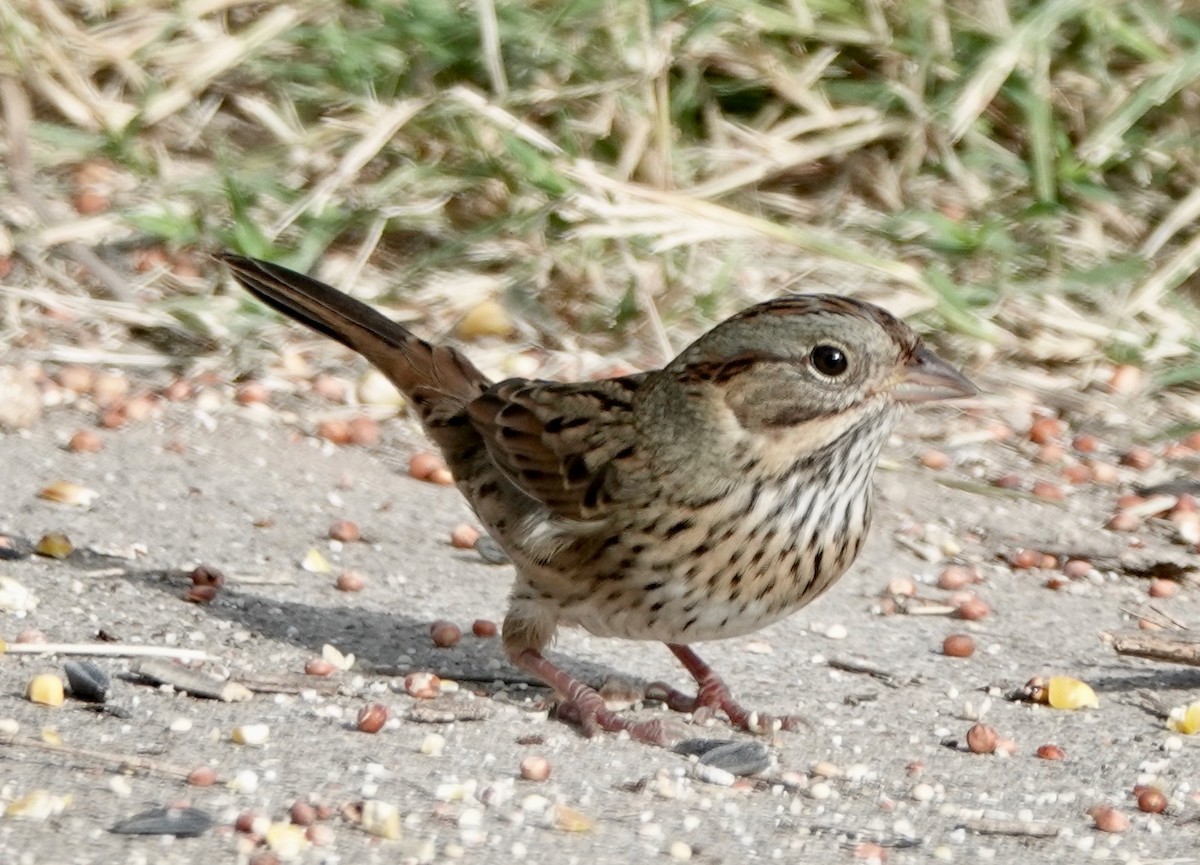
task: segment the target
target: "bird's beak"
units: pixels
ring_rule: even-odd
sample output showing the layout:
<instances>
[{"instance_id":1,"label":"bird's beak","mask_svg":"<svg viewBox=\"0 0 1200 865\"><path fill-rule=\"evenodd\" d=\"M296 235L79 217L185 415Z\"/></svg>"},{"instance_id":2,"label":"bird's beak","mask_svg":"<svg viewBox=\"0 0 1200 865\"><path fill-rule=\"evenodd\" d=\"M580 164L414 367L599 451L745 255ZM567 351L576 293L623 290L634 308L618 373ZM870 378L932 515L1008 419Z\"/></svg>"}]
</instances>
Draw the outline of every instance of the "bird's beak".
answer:
<instances>
[{"instance_id":1,"label":"bird's beak","mask_svg":"<svg viewBox=\"0 0 1200 865\"><path fill-rule=\"evenodd\" d=\"M918 403L972 396L979 390L963 375L943 360L924 347L919 347L906 363L892 392L893 399L903 403Z\"/></svg>"}]
</instances>

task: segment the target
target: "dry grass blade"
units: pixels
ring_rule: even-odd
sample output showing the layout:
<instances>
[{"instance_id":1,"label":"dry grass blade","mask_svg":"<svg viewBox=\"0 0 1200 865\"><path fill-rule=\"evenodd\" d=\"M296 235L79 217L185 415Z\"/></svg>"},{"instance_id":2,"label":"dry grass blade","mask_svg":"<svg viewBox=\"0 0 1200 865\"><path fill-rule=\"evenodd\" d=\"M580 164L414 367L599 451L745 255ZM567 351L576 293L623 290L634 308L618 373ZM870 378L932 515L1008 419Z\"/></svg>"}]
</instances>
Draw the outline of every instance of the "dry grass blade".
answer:
<instances>
[{"instance_id":1,"label":"dry grass blade","mask_svg":"<svg viewBox=\"0 0 1200 865\"><path fill-rule=\"evenodd\" d=\"M1065 19L1080 12L1089 5L1085 0L1051 0L1046 3L1037 5L1024 21L1017 25L1010 34L987 55L964 86L949 115L949 133L954 140L961 139L992 102L1003 84L1020 64L1028 59L1033 48L1044 40Z\"/></svg>"},{"instance_id":2,"label":"dry grass blade","mask_svg":"<svg viewBox=\"0 0 1200 865\"><path fill-rule=\"evenodd\" d=\"M389 140L427 104L426 100L410 99L399 101L387 107L367 105L360 120L366 125L355 145L346 152L333 171L317 182L309 193L296 201L269 230L269 236L274 240L302 214L309 211L318 211L325 207L334 193L349 183Z\"/></svg>"}]
</instances>

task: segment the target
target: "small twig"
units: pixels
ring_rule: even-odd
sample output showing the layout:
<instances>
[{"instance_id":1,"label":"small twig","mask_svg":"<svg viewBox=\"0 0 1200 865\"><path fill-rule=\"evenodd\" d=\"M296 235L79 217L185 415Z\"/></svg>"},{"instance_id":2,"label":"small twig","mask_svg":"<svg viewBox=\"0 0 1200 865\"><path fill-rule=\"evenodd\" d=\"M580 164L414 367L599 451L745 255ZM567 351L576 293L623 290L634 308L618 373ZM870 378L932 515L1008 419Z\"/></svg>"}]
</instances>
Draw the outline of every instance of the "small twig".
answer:
<instances>
[{"instance_id":1,"label":"small twig","mask_svg":"<svg viewBox=\"0 0 1200 865\"><path fill-rule=\"evenodd\" d=\"M958 827L980 834L999 835L1007 835L1040 838L1049 838L1056 837L1061 831L1061 827L1043 822L986 818L962 820Z\"/></svg>"},{"instance_id":2,"label":"small twig","mask_svg":"<svg viewBox=\"0 0 1200 865\"><path fill-rule=\"evenodd\" d=\"M1146 631L1103 632L1101 639L1115 650L1118 654L1155 660L1194 666L1200 666L1200 635L1190 634L1175 634L1170 636Z\"/></svg>"},{"instance_id":3,"label":"small twig","mask_svg":"<svg viewBox=\"0 0 1200 865\"><path fill-rule=\"evenodd\" d=\"M1152 622L1160 626L1168 626L1177 630L1184 631L1188 630L1187 626L1161 609L1152 605L1148 605L1150 612L1140 611L1125 607L1120 608L1121 612L1136 619Z\"/></svg>"},{"instance_id":4,"label":"small twig","mask_svg":"<svg viewBox=\"0 0 1200 865\"><path fill-rule=\"evenodd\" d=\"M187 780L192 770L140 757L89 750L61 744L56 745L37 739L13 736L0 736L0 745L17 748L21 747L62 754L73 757L95 761L121 772L138 771L183 780Z\"/></svg>"},{"instance_id":5,"label":"small twig","mask_svg":"<svg viewBox=\"0 0 1200 865\"><path fill-rule=\"evenodd\" d=\"M131 671L134 675L158 684L166 684L190 695L228 702L242 701L252 699L253 695L249 688L237 682L224 680L196 670L157 660L151 659L137 663Z\"/></svg>"},{"instance_id":6,"label":"small twig","mask_svg":"<svg viewBox=\"0 0 1200 865\"><path fill-rule=\"evenodd\" d=\"M159 646L112 643L51 643L39 644L19 643L15 644L7 643L0 646L0 654L61 655L103 657L165 658L183 661L202 661L211 660L211 656L202 650Z\"/></svg>"},{"instance_id":7,"label":"small twig","mask_svg":"<svg viewBox=\"0 0 1200 865\"><path fill-rule=\"evenodd\" d=\"M298 694L305 691L313 691L320 694L327 695L337 694L344 684L339 678L324 678L309 676L244 675L236 677L235 681L255 693L275 693Z\"/></svg>"},{"instance_id":8,"label":"small twig","mask_svg":"<svg viewBox=\"0 0 1200 865\"><path fill-rule=\"evenodd\" d=\"M851 673L868 675L877 679L889 687L897 688L909 682L902 680L896 673L861 661L849 659L829 658L826 662L827 666L833 669Z\"/></svg>"}]
</instances>

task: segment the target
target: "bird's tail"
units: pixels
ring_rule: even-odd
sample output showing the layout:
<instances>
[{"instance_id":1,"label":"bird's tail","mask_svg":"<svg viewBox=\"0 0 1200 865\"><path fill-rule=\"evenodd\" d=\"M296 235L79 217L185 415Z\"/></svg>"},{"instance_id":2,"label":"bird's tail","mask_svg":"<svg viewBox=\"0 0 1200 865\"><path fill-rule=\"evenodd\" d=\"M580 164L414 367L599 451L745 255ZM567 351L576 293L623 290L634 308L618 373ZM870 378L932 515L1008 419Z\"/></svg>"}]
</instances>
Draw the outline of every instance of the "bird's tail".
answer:
<instances>
[{"instance_id":1,"label":"bird's tail","mask_svg":"<svg viewBox=\"0 0 1200 865\"><path fill-rule=\"evenodd\" d=\"M440 440L456 438L454 430L465 422L464 406L485 390L491 382L466 357L451 347L430 344L367 305L315 279L269 262L228 254L218 256L229 267L238 281L254 296L277 311L358 352L379 369L406 395L416 408L424 426L438 444L453 450L453 442Z\"/></svg>"}]
</instances>

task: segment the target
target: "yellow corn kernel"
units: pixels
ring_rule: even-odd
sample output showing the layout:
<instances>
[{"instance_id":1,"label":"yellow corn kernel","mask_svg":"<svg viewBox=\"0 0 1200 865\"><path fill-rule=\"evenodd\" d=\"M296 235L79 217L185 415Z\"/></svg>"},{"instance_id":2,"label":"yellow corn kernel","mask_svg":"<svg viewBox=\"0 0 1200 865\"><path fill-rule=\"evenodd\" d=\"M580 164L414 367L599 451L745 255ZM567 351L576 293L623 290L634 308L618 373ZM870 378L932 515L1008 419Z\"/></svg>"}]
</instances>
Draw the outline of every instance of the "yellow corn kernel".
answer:
<instances>
[{"instance_id":1,"label":"yellow corn kernel","mask_svg":"<svg viewBox=\"0 0 1200 865\"><path fill-rule=\"evenodd\" d=\"M63 680L54 674L42 674L34 677L29 683L27 693L28 699L32 702L53 707L61 706L65 701Z\"/></svg>"},{"instance_id":2,"label":"yellow corn kernel","mask_svg":"<svg viewBox=\"0 0 1200 865\"><path fill-rule=\"evenodd\" d=\"M1086 683L1074 678L1065 676L1053 676L1048 680L1046 690L1048 703L1051 707L1061 709L1098 708L1098 699L1093 689Z\"/></svg>"}]
</instances>

